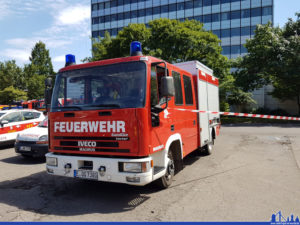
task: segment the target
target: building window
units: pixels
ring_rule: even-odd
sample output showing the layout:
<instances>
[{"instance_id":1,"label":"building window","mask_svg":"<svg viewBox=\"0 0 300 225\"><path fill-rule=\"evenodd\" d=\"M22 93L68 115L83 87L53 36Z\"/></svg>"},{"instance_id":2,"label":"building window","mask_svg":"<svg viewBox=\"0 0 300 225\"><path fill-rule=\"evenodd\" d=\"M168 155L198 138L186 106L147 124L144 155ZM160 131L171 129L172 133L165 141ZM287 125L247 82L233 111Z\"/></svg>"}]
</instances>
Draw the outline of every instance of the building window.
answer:
<instances>
[{"instance_id":1,"label":"building window","mask_svg":"<svg viewBox=\"0 0 300 225\"><path fill-rule=\"evenodd\" d=\"M116 7L117 5L117 0L112 0L111 3L110 7L111 6L112 7Z\"/></svg>"},{"instance_id":2,"label":"building window","mask_svg":"<svg viewBox=\"0 0 300 225\"><path fill-rule=\"evenodd\" d=\"M118 20L117 19L117 14L113 14L112 16L111 14L111 22Z\"/></svg>"},{"instance_id":3,"label":"building window","mask_svg":"<svg viewBox=\"0 0 300 225\"><path fill-rule=\"evenodd\" d=\"M138 10L138 17L142 17L145 16L145 9L140 9L142 10Z\"/></svg>"},{"instance_id":4,"label":"building window","mask_svg":"<svg viewBox=\"0 0 300 225\"><path fill-rule=\"evenodd\" d=\"M241 18L249 18L250 16L250 9L245 9L241 11Z\"/></svg>"},{"instance_id":5,"label":"building window","mask_svg":"<svg viewBox=\"0 0 300 225\"><path fill-rule=\"evenodd\" d=\"M193 7L193 1L189 1L185 2L185 9L192 9Z\"/></svg>"},{"instance_id":6,"label":"building window","mask_svg":"<svg viewBox=\"0 0 300 225\"><path fill-rule=\"evenodd\" d=\"M220 22L220 14L218 13L214 14L212 14L212 22Z\"/></svg>"},{"instance_id":7,"label":"building window","mask_svg":"<svg viewBox=\"0 0 300 225\"><path fill-rule=\"evenodd\" d=\"M221 35L221 34L220 30L213 30L213 32L212 30L213 34L217 35L219 38Z\"/></svg>"},{"instance_id":8,"label":"building window","mask_svg":"<svg viewBox=\"0 0 300 225\"><path fill-rule=\"evenodd\" d=\"M160 14L160 7L158 6L159 7L154 7L153 10L153 14L155 14L153 15Z\"/></svg>"},{"instance_id":9,"label":"building window","mask_svg":"<svg viewBox=\"0 0 300 225\"><path fill-rule=\"evenodd\" d=\"M257 17L261 16L261 8L253 8L255 9L251 9L251 17Z\"/></svg>"},{"instance_id":10,"label":"building window","mask_svg":"<svg viewBox=\"0 0 300 225\"><path fill-rule=\"evenodd\" d=\"M99 10L103 10L104 8L104 3L98 3L98 8Z\"/></svg>"},{"instance_id":11,"label":"building window","mask_svg":"<svg viewBox=\"0 0 300 225\"><path fill-rule=\"evenodd\" d=\"M147 8L146 11L146 16L152 16L152 8Z\"/></svg>"},{"instance_id":12,"label":"building window","mask_svg":"<svg viewBox=\"0 0 300 225\"><path fill-rule=\"evenodd\" d=\"M185 75L183 75L184 86L185 98L185 104L188 105L193 105L193 99L192 88L191 81L190 77L189 77Z\"/></svg>"},{"instance_id":13,"label":"building window","mask_svg":"<svg viewBox=\"0 0 300 225\"><path fill-rule=\"evenodd\" d=\"M105 18L105 22L110 22L110 15L106 15Z\"/></svg>"},{"instance_id":14,"label":"building window","mask_svg":"<svg viewBox=\"0 0 300 225\"><path fill-rule=\"evenodd\" d=\"M203 0L203 6L211 6L211 2L212 4L211 0Z\"/></svg>"},{"instance_id":15,"label":"building window","mask_svg":"<svg viewBox=\"0 0 300 225\"><path fill-rule=\"evenodd\" d=\"M242 44L241 47L241 54L244 54L248 52L246 46L245 48Z\"/></svg>"},{"instance_id":16,"label":"building window","mask_svg":"<svg viewBox=\"0 0 300 225\"><path fill-rule=\"evenodd\" d=\"M225 55L230 55L230 46L222 46L223 49L222 54Z\"/></svg>"},{"instance_id":17,"label":"building window","mask_svg":"<svg viewBox=\"0 0 300 225\"><path fill-rule=\"evenodd\" d=\"M231 46L231 52L232 56L234 54L240 54L241 51L240 46L241 45L237 45L235 46Z\"/></svg>"},{"instance_id":18,"label":"building window","mask_svg":"<svg viewBox=\"0 0 300 225\"><path fill-rule=\"evenodd\" d=\"M125 12L124 15L124 19L130 19L130 12Z\"/></svg>"},{"instance_id":19,"label":"building window","mask_svg":"<svg viewBox=\"0 0 300 225\"><path fill-rule=\"evenodd\" d=\"M123 20L124 18L124 14L123 13L119 13L118 15L117 13L117 19L119 20Z\"/></svg>"},{"instance_id":20,"label":"building window","mask_svg":"<svg viewBox=\"0 0 300 225\"><path fill-rule=\"evenodd\" d=\"M230 29L225 29L221 30L221 38L226 38L230 37Z\"/></svg>"},{"instance_id":21,"label":"building window","mask_svg":"<svg viewBox=\"0 0 300 225\"><path fill-rule=\"evenodd\" d=\"M195 16L194 19L200 22L203 22L203 17L201 16Z\"/></svg>"},{"instance_id":22,"label":"building window","mask_svg":"<svg viewBox=\"0 0 300 225\"><path fill-rule=\"evenodd\" d=\"M94 11L98 10L98 4L92 4L92 11Z\"/></svg>"},{"instance_id":23,"label":"building window","mask_svg":"<svg viewBox=\"0 0 300 225\"><path fill-rule=\"evenodd\" d=\"M173 12L176 11L176 3L174 4L170 4L169 7L169 12Z\"/></svg>"},{"instance_id":24,"label":"building window","mask_svg":"<svg viewBox=\"0 0 300 225\"><path fill-rule=\"evenodd\" d=\"M232 11L231 13L231 17L232 21L234 19L240 19L241 17L241 11Z\"/></svg>"},{"instance_id":25,"label":"building window","mask_svg":"<svg viewBox=\"0 0 300 225\"><path fill-rule=\"evenodd\" d=\"M110 7L110 2L105 2L104 4L104 8L107 9L111 8Z\"/></svg>"},{"instance_id":26,"label":"building window","mask_svg":"<svg viewBox=\"0 0 300 225\"><path fill-rule=\"evenodd\" d=\"M136 18L137 16L137 10L133 10L135 11L131 11L131 18Z\"/></svg>"},{"instance_id":27,"label":"building window","mask_svg":"<svg viewBox=\"0 0 300 225\"><path fill-rule=\"evenodd\" d=\"M177 3L177 11L184 10L184 3Z\"/></svg>"},{"instance_id":28,"label":"building window","mask_svg":"<svg viewBox=\"0 0 300 225\"><path fill-rule=\"evenodd\" d=\"M263 8L262 9L262 14L263 16L267 16L272 15L272 7L265 7Z\"/></svg>"},{"instance_id":29,"label":"building window","mask_svg":"<svg viewBox=\"0 0 300 225\"><path fill-rule=\"evenodd\" d=\"M202 7L202 0L194 0L194 8L198 8Z\"/></svg>"},{"instance_id":30,"label":"building window","mask_svg":"<svg viewBox=\"0 0 300 225\"><path fill-rule=\"evenodd\" d=\"M212 5L219 5L220 4L220 0L212 0Z\"/></svg>"},{"instance_id":31,"label":"building window","mask_svg":"<svg viewBox=\"0 0 300 225\"><path fill-rule=\"evenodd\" d=\"M250 36L250 27L242 27L241 30L241 36Z\"/></svg>"},{"instance_id":32,"label":"building window","mask_svg":"<svg viewBox=\"0 0 300 225\"><path fill-rule=\"evenodd\" d=\"M232 28L231 31L231 37L241 36L240 35L240 28Z\"/></svg>"},{"instance_id":33,"label":"building window","mask_svg":"<svg viewBox=\"0 0 300 225\"><path fill-rule=\"evenodd\" d=\"M221 20L223 21L230 20L230 12L225 12L221 14Z\"/></svg>"},{"instance_id":34,"label":"building window","mask_svg":"<svg viewBox=\"0 0 300 225\"><path fill-rule=\"evenodd\" d=\"M175 105L182 105L183 103L182 87L181 82L181 77L179 73L174 71L172 71L172 75L174 79L175 98Z\"/></svg>"},{"instance_id":35,"label":"building window","mask_svg":"<svg viewBox=\"0 0 300 225\"><path fill-rule=\"evenodd\" d=\"M124 0L118 0L118 6L120 6L124 4L123 1Z\"/></svg>"},{"instance_id":36,"label":"building window","mask_svg":"<svg viewBox=\"0 0 300 225\"><path fill-rule=\"evenodd\" d=\"M95 25L93 24L98 24L99 22L99 17L94 17L96 18L92 18L92 24Z\"/></svg>"},{"instance_id":37,"label":"building window","mask_svg":"<svg viewBox=\"0 0 300 225\"><path fill-rule=\"evenodd\" d=\"M204 15L203 18L204 23L210 23L212 21L211 16L211 14L207 15Z\"/></svg>"},{"instance_id":38,"label":"building window","mask_svg":"<svg viewBox=\"0 0 300 225\"><path fill-rule=\"evenodd\" d=\"M163 5L165 6L161 6L161 13L168 13L169 9L168 10L168 5Z\"/></svg>"},{"instance_id":39,"label":"building window","mask_svg":"<svg viewBox=\"0 0 300 225\"><path fill-rule=\"evenodd\" d=\"M231 0L221 0L221 4L231 3L230 2Z\"/></svg>"}]
</instances>

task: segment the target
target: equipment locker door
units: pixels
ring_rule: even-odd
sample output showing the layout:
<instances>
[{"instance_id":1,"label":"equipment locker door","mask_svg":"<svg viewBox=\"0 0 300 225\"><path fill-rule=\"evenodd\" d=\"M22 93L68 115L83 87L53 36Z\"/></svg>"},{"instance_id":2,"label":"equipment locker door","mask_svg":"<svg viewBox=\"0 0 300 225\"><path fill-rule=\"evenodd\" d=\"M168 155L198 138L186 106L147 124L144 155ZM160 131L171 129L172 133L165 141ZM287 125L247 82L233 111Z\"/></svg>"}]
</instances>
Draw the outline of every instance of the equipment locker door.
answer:
<instances>
[{"instance_id":1,"label":"equipment locker door","mask_svg":"<svg viewBox=\"0 0 300 225\"><path fill-rule=\"evenodd\" d=\"M198 80L198 106L200 111L205 111L209 110L208 109L208 104L207 87L206 76L203 72L203 74L200 72ZM209 141L210 137L209 132L209 122L208 113L202 113L200 112L199 115L199 126L200 132L199 130L200 136L200 146L202 147L206 145Z\"/></svg>"}]
</instances>

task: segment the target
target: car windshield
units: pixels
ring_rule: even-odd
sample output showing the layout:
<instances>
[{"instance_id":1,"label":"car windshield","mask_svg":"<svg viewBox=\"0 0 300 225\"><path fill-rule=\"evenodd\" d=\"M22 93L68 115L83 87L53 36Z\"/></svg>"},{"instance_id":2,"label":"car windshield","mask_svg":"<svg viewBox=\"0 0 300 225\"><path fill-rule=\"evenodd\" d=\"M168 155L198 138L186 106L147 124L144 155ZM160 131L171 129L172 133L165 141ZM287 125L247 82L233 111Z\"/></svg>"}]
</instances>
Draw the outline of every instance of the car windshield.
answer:
<instances>
[{"instance_id":1,"label":"car windshield","mask_svg":"<svg viewBox=\"0 0 300 225\"><path fill-rule=\"evenodd\" d=\"M48 127L48 117L47 117L42 121L40 122L38 126L41 127L46 127L44 128Z\"/></svg>"},{"instance_id":2,"label":"car windshield","mask_svg":"<svg viewBox=\"0 0 300 225\"><path fill-rule=\"evenodd\" d=\"M5 113L1 113L0 111L0 119L4 114L5 116Z\"/></svg>"},{"instance_id":3,"label":"car windshield","mask_svg":"<svg viewBox=\"0 0 300 225\"><path fill-rule=\"evenodd\" d=\"M146 71L146 64L143 62L129 62L125 63L121 63L95 67L63 72L57 75L55 86L52 99L51 111L86 110L116 108L139 108L144 107L145 103Z\"/></svg>"}]
</instances>

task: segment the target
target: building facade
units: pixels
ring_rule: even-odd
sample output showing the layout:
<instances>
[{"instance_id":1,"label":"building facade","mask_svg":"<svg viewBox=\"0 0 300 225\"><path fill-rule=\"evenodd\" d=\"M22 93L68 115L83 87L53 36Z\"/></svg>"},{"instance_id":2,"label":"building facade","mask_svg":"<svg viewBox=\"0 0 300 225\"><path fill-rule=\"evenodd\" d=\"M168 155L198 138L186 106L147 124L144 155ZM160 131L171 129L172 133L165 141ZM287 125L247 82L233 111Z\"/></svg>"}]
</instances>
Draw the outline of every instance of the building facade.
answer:
<instances>
[{"instance_id":1,"label":"building facade","mask_svg":"<svg viewBox=\"0 0 300 225\"><path fill-rule=\"evenodd\" d=\"M229 58L234 58L247 52L244 46L246 40L252 37L257 24L267 24L269 21L273 23L273 0L91 0L92 16L92 37L95 38L104 36L105 31L108 31L112 36L116 36L118 32L130 23L147 23L153 19L162 18L177 19L182 21L186 19L194 19L203 23L205 29L211 31L221 39L221 43L223 50L223 54Z\"/></svg>"}]
</instances>

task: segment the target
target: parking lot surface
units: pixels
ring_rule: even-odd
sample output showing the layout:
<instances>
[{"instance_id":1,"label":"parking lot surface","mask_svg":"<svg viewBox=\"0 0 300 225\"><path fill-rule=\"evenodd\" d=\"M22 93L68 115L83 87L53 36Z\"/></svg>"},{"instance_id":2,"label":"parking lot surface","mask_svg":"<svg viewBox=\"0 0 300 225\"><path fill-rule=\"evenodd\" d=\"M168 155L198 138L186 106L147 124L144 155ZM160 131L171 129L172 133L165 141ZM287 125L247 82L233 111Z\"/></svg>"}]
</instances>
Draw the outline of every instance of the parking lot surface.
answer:
<instances>
[{"instance_id":1,"label":"parking lot surface","mask_svg":"<svg viewBox=\"0 0 300 225\"><path fill-rule=\"evenodd\" d=\"M220 135L215 143L213 155L208 156L190 155L184 160L185 168L177 175L171 187L165 190L159 190L152 184L142 187L129 186L120 184L106 183L73 179L51 176L45 172L45 161L41 159L27 159L17 155L11 146L0 147L0 221L269 221L272 214L281 210L283 215L289 216L292 212L295 216L300 216L300 126L222 126Z\"/></svg>"}]
</instances>

